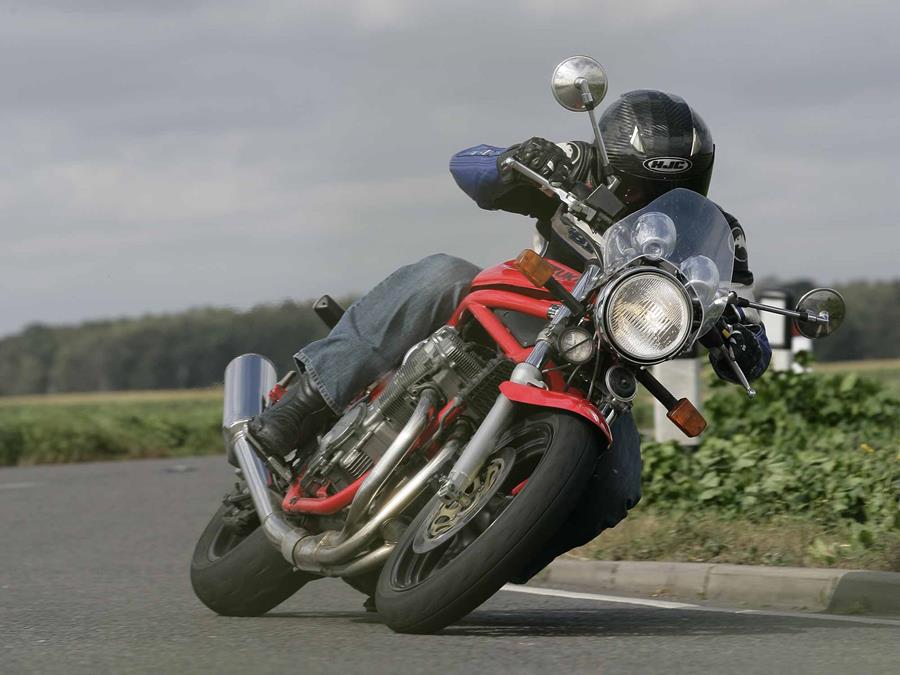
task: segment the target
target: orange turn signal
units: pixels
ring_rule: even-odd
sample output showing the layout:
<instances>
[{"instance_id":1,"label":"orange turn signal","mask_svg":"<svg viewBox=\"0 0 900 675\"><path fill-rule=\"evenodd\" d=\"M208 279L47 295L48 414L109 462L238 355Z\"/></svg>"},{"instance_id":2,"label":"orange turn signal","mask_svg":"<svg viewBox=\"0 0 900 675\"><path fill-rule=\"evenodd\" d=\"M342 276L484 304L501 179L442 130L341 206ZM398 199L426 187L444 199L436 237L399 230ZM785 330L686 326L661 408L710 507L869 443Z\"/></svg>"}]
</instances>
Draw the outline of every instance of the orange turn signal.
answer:
<instances>
[{"instance_id":1,"label":"orange turn signal","mask_svg":"<svg viewBox=\"0 0 900 675\"><path fill-rule=\"evenodd\" d=\"M667 417L687 436L691 438L699 436L707 427L707 422L703 416L689 400L685 398L681 398L671 410L667 413Z\"/></svg>"},{"instance_id":2,"label":"orange turn signal","mask_svg":"<svg viewBox=\"0 0 900 675\"><path fill-rule=\"evenodd\" d=\"M527 249L522 251L515 261L516 268L537 287L544 287L552 277L554 268L536 252L530 249Z\"/></svg>"}]
</instances>

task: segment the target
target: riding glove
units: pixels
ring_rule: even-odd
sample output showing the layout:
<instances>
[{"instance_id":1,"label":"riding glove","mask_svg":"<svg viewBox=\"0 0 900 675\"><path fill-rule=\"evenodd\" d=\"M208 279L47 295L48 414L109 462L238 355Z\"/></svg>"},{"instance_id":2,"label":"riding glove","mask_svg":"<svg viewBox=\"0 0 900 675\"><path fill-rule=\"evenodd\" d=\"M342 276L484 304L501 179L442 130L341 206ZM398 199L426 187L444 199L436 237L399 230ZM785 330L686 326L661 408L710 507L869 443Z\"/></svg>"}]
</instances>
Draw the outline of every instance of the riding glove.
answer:
<instances>
[{"instance_id":1,"label":"riding glove","mask_svg":"<svg viewBox=\"0 0 900 675\"><path fill-rule=\"evenodd\" d=\"M726 346L730 347L737 363L749 381L753 381L762 375L768 366L771 356L771 351L763 326L755 324L734 324L730 333L722 333L723 340ZM708 335L699 340L706 346L711 347L710 356L711 365L718 376L723 379L735 383L739 383L737 377L721 347L715 346L715 339Z\"/></svg>"},{"instance_id":2,"label":"riding glove","mask_svg":"<svg viewBox=\"0 0 900 675\"><path fill-rule=\"evenodd\" d=\"M564 150L560 146L540 137L534 137L521 144L513 146L499 156L497 162L501 179L504 183L509 184L523 181L524 177L519 172L504 165L504 161L511 157L547 179L550 183L559 186L567 186L571 180L574 166L573 157Z\"/></svg>"}]
</instances>

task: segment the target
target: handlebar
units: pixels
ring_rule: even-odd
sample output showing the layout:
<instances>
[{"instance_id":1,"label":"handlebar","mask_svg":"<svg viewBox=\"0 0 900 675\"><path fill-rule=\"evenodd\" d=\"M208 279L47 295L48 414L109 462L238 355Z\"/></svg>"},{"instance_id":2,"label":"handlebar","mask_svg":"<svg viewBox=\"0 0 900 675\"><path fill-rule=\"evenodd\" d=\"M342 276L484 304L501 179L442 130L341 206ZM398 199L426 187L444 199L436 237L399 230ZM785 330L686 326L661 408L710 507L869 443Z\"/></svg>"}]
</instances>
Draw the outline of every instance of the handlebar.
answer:
<instances>
[{"instance_id":1,"label":"handlebar","mask_svg":"<svg viewBox=\"0 0 900 675\"><path fill-rule=\"evenodd\" d=\"M543 190L551 192L557 196L561 201L571 208L575 207L580 210L589 208L581 202L571 193L550 183L547 179L528 167L519 162L513 158L509 157L503 161L503 165L515 170L540 186Z\"/></svg>"},{"instance_id":2,"label":"handlebar","mask_svg":"<svg viewBox=\"0 0 900 675\"><path fill-rule=\"evenodd\" d=\"M609 182L592 189L588 185L577 184L584 188L587 197L581 198L572 191L567 191L550 183L546 178L511 157L503 160L503 165L520 173L541 188L545 193L555 195L567 206L569 214L583 222L588 231L595 235L605 231L614 222L625 206L613 191L618 183L618 179L610 174Z\"/></svg>"}]
</instances>

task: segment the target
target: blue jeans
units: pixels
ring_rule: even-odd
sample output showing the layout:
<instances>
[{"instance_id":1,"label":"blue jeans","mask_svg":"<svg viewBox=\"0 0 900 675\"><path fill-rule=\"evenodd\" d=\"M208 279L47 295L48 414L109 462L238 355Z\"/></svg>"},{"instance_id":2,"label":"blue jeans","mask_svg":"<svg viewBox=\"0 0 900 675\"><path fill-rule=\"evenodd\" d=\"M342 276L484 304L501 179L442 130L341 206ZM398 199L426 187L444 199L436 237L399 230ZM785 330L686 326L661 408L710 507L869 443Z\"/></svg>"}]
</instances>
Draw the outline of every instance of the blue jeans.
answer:
<instances>
[{"instance_id":1,"label":"blue jeans","mask_svg":"<svg viewBox=\"0 0 900 675\"><path fill-rule=\"evenodd\" d=\"M444 254L436 254L398 269L349 307L327 337L309 344L294 355L299 367L309 375L328 404L336 413L340 413L357 394L384 374L398 366L409 349L445 324L465 294L480 269L472 263Z\"/></svg>"},{"instance_id":2,"label":"blue jeans","mask_svg":"<svg viewBox=\"0 0 900 675\"><path fill-rule=\"evenodd\" d=\"M338 414L363 389L385 373L398 366L407 350L445 324L466 293L479 268L469 262L444 254L437 254L398 269L350 307L327 337L309 344L294 355L299 367L309 375L330 407ZM612 426L614 440L611 446L599 455L591 480L565 527L554 538L543 553L524 573L526 578L537 572L560 553L587 542L602 531L619 523L641 497L641 467L640 440L631 415L624 415L615 420Z\"/></svg>"}]
</instances>

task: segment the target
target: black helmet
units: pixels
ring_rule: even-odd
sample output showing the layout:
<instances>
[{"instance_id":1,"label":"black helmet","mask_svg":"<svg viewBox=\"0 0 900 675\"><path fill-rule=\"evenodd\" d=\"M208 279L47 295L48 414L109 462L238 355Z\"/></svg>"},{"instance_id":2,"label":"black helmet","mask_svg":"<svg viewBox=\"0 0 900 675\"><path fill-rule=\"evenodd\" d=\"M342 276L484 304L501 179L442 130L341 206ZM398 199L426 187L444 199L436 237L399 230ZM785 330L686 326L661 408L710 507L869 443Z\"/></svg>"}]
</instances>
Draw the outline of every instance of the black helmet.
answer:
<instances>
[{"instance_id":1,"label":"black helmet","mask_svg":"<svg viewBox=\"0 0 900 675\"><path fill-rule=\"evenodd\" d=\"M621 184L615 191L630 211L637 210L667 191L681 187L706 195L710 182L714 160L714 144L710 132L702 118L680 97L653 90L638 90L624 94L604 111L600 119L599 124L614 174L620 179Z\"/></svg>"}]
</instances>

